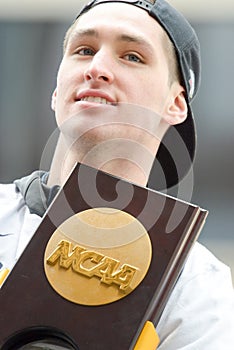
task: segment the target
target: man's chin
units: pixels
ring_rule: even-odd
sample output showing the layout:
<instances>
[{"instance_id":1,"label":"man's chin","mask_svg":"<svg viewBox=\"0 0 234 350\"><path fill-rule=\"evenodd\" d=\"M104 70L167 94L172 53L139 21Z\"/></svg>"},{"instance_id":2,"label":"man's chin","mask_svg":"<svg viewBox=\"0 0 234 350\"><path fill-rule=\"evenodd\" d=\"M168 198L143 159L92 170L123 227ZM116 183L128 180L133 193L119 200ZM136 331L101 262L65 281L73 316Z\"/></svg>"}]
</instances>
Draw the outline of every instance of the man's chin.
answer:
<instances>
[{"instance_id":1,"label":"man's chin","mask_svg":"<svg viewBox=\"0 0 234 350\"><path fill-rule=\"evenodd\" d=\"M97 139L103 141L113 138L121 138L126 139L132 135L140 134L144 135L145 134L153 135L155 137L161 137L157 134L159 125L162 118L153 111L140 106L128 104L119 104L116 106L101 104L96 103L94 107L94 103L86 101L82 101L83 109L79 108L68 114L72 115L66 119L59 128L65 138L68 138L71 142L75 142L86 137L90 139Z\"/></svg>"}]
</instances>

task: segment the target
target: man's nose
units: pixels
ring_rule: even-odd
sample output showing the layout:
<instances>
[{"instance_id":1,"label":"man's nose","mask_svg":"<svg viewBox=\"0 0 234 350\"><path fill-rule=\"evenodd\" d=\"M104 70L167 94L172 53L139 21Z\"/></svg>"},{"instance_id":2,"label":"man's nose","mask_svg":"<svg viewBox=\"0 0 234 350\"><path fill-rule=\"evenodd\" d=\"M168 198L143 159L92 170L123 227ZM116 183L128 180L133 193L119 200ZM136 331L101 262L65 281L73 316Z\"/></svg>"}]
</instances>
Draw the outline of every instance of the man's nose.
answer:
<instances>
[{"instance_id":1,"label":"man's nose","mask_svg":"<svg viewBox=\"0 0 234 350\"><path fill-rule=\"evenodd\" d=\"M102 82L112 83L114 79L114 71L113 60L111 56L107 52L103 50L104 51L99 50L92 58L92 59L84 73L84 77L86 81L90 81L90 80Z\"/></svg>"}]
</instances>

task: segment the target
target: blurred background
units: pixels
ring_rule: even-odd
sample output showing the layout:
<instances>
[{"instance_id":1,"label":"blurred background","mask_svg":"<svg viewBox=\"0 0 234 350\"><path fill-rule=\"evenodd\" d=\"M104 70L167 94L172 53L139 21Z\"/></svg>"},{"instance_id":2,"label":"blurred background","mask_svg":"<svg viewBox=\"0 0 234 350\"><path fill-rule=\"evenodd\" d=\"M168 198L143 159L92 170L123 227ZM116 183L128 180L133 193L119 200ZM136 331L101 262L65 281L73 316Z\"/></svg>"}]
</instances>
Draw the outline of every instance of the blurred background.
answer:
<instances>
[{"instance_id":1,"label":"blurred background","mask_svg":"<svg viewBox=\"0 0 234 350\"><path fill-rule=\"evenodd\" d=\"M81 7L84 1L66 0L54 0L37 2L30 0L0 0L0 182L6 183L25 175L39 168L42 153L49 137L56 127L53 114L50 108L51 95L56 83L56 74L62 54L62 43L65 32ZM222 261L231 266L234 278L234 230L233 226L234 208L234 190L233 186L234 172L233 152L234 148L234 110L233 106L234 96L234 0L224 0L220 2L193 0L171 0L169 1L187 17L195 29L199 37L202 51L202 82L199 94L193 104L193 108L197 123L198 139L197 155L194 169L195 183L192 201L209 210L208 218L199 240L218 256Z\"/></svg>"}]
</instances>

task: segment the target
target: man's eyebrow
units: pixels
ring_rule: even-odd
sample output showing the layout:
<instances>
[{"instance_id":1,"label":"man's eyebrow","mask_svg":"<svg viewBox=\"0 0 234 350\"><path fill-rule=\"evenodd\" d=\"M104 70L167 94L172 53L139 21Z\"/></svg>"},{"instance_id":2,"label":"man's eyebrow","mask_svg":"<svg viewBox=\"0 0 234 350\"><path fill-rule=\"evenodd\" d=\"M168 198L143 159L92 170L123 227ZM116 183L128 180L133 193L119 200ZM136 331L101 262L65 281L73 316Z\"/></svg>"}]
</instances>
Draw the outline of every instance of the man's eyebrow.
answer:
<instances>
[{"instance_id":1,"label":"man's eyebrow","mask_svg":"<svg viewBox=\"0 0 234 350\"><path fill-rule=\"evenodd\" d=\"M91 29L87 28L89 29L77 29L71 32L70 36L70 40L72 40L72 41L86 36L87 37L98 37L98 33L95 29Z\"/></svg>"},{"instance_id":2,"label":"man's eyebrow","mask_svg":"<svg viewBox=\"0 0 234 350\"><path fill-rule=\"evenodd\" d=\"M134 34L133 35L129 34L121 34L117 39L117 40L122 41L135 43L140 45L151 51L153 51L153 48L151 44L146 40L142 37Z\"/></svg>"},{"instance_id":3,"label":"man's eyebrow","mask_svg":"<svg viewBox=\"0 0 234 350\"><path fill-rule=\"evenodd\" d=\"M139 36L135 35L121 34L118 39L123 41L132 42L140 43L141 45L141 43L145 44L147 42L144 39Z\"/></svg>"},{"instance_id":4,"label":"man's eyebrow","mask_svg":"<svg viewBox=\"0 0 234 350\"><path fill-rule=\"evenodd\" d=\"M132 43L135 43L142 46L152 52L153 48L151 44L146 40L142 37L134 34L127 34L123 33L125 34L120 34L116 37L116 41L120 41ZM92 37L99 38L99 34L98 30L91 28L79 28L81 29L77 29L71 33L71 37L70 38L72 41L83 37Z\"/></svg>"}]
</instances>

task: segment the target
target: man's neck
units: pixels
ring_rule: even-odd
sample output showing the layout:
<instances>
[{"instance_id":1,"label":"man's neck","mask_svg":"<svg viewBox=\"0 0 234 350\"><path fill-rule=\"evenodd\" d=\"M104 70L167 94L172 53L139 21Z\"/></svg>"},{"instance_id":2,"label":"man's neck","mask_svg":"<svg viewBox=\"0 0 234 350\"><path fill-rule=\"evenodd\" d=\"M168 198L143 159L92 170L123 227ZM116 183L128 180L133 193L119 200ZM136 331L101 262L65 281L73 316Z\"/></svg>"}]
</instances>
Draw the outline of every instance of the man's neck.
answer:
<instances>
[{"instance_id":1,"label":"man's neck","mask_svg":"<svg viewBox=\"0 0 234 350\"><path fill-rule=\"evenodd\" d=\"M143 186L147 184L150 172L154 159L154 155L148 151L144 154L140 154L139 150L132 151L128 157L117 157L108 155L108 161L103 160L106 155L100 154L96 154L92 157L86 157L80 151L79 153L74 150L69 149L61 136L60 136L51 166L48 181L47 183L49 186L58 185L62 186L69 176L76 163L82 163L103 171L138 185Z\"/></svg>"}]
</instances>

